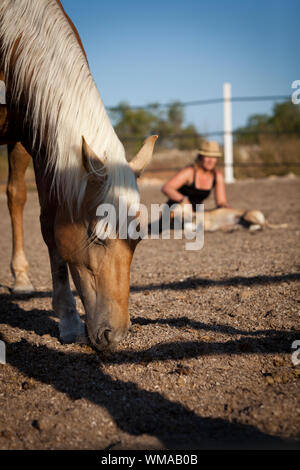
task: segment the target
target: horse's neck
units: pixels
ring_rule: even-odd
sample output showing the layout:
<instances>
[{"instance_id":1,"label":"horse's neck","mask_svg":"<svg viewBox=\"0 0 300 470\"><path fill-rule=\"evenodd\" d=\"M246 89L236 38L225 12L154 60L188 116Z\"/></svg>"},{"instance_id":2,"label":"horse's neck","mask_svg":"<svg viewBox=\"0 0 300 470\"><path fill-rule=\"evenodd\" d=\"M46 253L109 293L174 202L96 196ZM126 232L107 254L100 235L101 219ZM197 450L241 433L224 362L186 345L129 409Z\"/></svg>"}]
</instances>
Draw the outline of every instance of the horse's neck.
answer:
<instances>
[{"instance_id":1,"label":"horse's neck","mask_svg":"<svg viewBox=\"0 0 300 470\"><path fill-rule=\"evenodd\" d=\"M105 154L107 175L105 182L101 181L94 200L95 207L104 201L117 206L120 199L127 201L128 206L139 202L139 194L133 172L128 167L123 146L114 131L88 67L87 62L72 26L55 0L22 1L0 0L0 44L6 80L10 81L8 101L9 107L16 112L16 119L25 125L22 141L26 149L41 166L52 171L53 188L61 203L68 204L71 212L75 203L80 207L86 189L87 175L82 163L82 136L100 159Z\"/></svg>"},{"instance_id":2,"label":"horse's neck","mask_svg":"<svg viewBox=\"0 0 300 470\"><path fill-rule=\"evenodd\" d=\"M22 98L28 106L28 118L31 122L33 136L39 130L41 137L47 132L46 146L50 145L62 162L69 157L63 154L71 149L81 148L81 139L82 133L97 154L105 151L105 140L121 151L120 143L114 132L94 82L91 76L83 47L77 30L62 8L59 0L48 0L13 2L2 0L0 7L0 38L3 42L2 47L6 77L11 76L12 92L12 105L19 105ZM20 16L20 23L14 20ZM50 160L55 157L49 155ZM58 150L54 148L58 144ZM70 163L74 166L74 160Z\"/></svg>"},{"instance_id":3,"label":"horse's neck","mask_svg":"<svg viewBox=\"0 0 300 470\"><path fill-rule=\"evenodd\" d=\"M60 1L61 0L56 0L66 18L72 29L74 33L78 43L86 59L87 63L88 63L87 57L81 39L77 30L74 24L70 18L65 11Z\"/></svg>"},{"instance_id":4,"label":"horse's neck","mask_svg":"<svg viewBox=\"0 0 300 470\"><path fill-rule=\"evenodd\" d=\"M75 170L81 167L82 135L100 158L105 152L108 162L113 166L124 164L125 156L124 149L113 129L90 72L77 30L56 0L48 0L13 2L3 0L0 4L0 37L3 54L6 79L12 87L9 106L17 111L17 120L29 122L33 148L39 138L38 144L46 148L46 157L49 165L55 167L55 173L58 181L62 173L68 169ZM64 181L67 186L72 186L72 182ZM22 102L26 104L24 113ZM14 20L20 17L20 21Z\"/></svg>"}]
</instances>

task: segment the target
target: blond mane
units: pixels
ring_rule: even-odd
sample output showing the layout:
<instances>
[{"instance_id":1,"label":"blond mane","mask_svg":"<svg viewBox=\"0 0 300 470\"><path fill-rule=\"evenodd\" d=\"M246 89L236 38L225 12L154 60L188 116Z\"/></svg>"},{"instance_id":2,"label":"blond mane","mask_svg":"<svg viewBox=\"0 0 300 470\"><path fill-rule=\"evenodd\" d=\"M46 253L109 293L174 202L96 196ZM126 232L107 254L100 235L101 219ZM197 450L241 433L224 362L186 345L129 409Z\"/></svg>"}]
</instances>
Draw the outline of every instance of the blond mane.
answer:
<instances>
[{"instance_id":1,"label":"blond mane","mask_svg":"<svg viewBox=\"0 0 300 470\"><path fill-rule=\"evenodd\" d=\"M106 183L99 188L99 192L95 197L95 206L104 201L118 206L120 197L130 205L139 202L139 194L134 175L127 163L124 148L113 129L89 69L86 59L72 28L57 0L0 0L0 36L2 67L6 81L9 77L13 103L17 104L25 98L27 106L26 119L30 126L34 142L40 147L45 148L45 164L53 170L55 187L58 196L72 211L75 203L79 208L85 192L87 177L82 164L82 135L98 157L106 156L107 178ZM15 57L12 75L8 76L11 57ZM21 38L15 50L17 38Z\"/></svg>"}]
</instances>

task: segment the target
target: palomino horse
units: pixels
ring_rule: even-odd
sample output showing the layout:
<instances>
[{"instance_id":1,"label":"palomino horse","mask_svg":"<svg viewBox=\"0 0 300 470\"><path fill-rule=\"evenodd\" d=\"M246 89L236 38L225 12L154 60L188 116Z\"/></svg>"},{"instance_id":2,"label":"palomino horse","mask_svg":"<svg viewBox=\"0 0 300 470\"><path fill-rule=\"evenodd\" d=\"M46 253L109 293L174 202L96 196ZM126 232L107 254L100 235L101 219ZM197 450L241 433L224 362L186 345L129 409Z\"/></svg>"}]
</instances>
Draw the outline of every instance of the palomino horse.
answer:
<instances>
[{"instance_id":1,"label":"palomino horse","mask_svg":"<svg viewBox=\"0 0 300 470\"><path fill-rule=\"evenodd\" d=\"M60 318L59 330L61 341L74 343L84 332L84 327L79 317L69 283L67 265L85 309L88 336L93 345L100 350L116 345L124 336L130 323L128 309L130 265L137 240L105 237L101 221L96 215L96 209L103 203L108 203L118 211L119 205L126 209L139 204L139 192L135 178L150 161L157 136L149 137L136 157L128 164L123 147L112 127L94 82L77 32L58 0L0 0L0 68L6 87L6 106L1 105L0 130L0 144L11 143L9 150L10 175L8 187L8 204L12 218L13 232L13 252L12 267L15 277L15 291L31 291L32 287L27 275L27 263L23 249L22 222L22 211L26 196L24 173L32 155L41 210L40 218L42 234L49 251L53 285L53 308Z\"/></svg>"}]
</instances>

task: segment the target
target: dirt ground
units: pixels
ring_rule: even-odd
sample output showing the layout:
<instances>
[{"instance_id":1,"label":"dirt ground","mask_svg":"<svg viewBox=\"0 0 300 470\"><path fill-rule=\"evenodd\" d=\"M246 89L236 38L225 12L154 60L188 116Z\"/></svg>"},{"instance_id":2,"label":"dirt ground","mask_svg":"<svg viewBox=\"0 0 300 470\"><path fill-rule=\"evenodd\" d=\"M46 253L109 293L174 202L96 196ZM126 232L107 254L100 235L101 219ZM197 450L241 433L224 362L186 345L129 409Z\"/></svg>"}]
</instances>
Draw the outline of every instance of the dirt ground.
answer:
<instances>
[{"instance_id":1,"label":"dirt ground","mask_svg":"<svg viewBox=\"0 0 300 470\"><path fill-rule=\"evenodd\" d=\"M242 228L232 233L205 233L204 248L197 252L184 250L184 240L146 240L138 246L132 266L130 309L132 324L131 331L115 352L103 355L84 345L62 345L58 339L57 318L51 309L51 285L48 255L40 233L36 192L29 193L25 214L26 251L30 265L30 277L37 291L31 296L15 296L10 293L12 279L9 268L11 249L10 222L4 193L0 194L1 237L0 242L0 337L7 346L7 364L0 366L0 449L191 449L214 448L299 448L300 438L300 365L292 365L292 342L300 339L299 244L300 224L299 211L300 179L277 178L238 182L228 188L228 200L234 207L262 209L270 223L287 223L289 227L252 233ZM157 185L143 184L142 199L146 203L164 201ZM79 310L83 314L82 306L76 296Z\"/></svg>"}]
</instances>

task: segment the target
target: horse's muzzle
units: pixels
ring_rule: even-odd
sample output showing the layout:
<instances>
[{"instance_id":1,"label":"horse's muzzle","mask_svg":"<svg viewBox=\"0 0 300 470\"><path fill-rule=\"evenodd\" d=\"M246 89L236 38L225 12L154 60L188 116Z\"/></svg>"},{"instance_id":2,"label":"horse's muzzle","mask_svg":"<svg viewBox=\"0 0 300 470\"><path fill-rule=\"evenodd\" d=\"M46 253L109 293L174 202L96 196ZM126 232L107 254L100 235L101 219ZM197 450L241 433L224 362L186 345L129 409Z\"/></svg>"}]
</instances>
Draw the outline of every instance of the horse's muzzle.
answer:
<instances>
[{"instance_id":1,"label":"horse's muzzle","mask_svg":"<svg viewBox=\"0 0 300 470\"><path fill-rule=\"evenodd\" d=\"M106 325L99 327L95 334L89 335L90 339L93 344L95 348L101 351L113 349L123 338L127 332L127 330L121 331L118 329L113 329Z\"/></svg>"}]
</instances>

